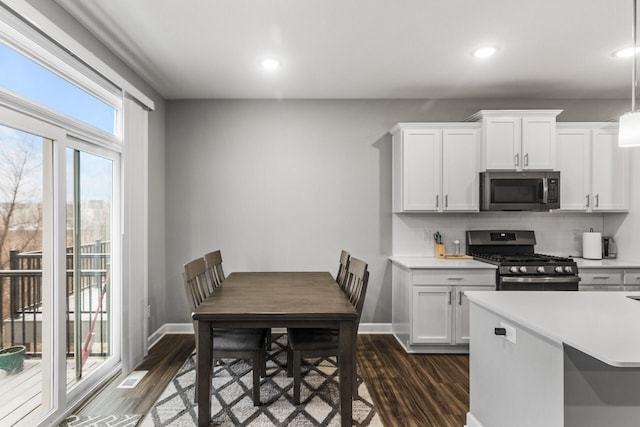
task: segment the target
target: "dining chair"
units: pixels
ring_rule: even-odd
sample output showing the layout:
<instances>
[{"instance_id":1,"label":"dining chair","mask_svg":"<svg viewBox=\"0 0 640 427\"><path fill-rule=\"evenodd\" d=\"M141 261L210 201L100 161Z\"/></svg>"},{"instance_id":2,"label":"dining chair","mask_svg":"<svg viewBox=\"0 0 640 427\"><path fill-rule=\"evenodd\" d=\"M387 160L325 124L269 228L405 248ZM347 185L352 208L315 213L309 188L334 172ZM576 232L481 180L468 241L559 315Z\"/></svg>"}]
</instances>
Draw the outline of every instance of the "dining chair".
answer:
<instances>
[{"instance_id":1,"label":"dining chair","mask_svg":"<svg viewBox=\"0 0 640 427\"><path fill-rule=\"evenodd\" d=\"M225 279L224 272L222 266L222 258L220 249L205 254L204 257L211 284L214 289L220 286ZM265 349L270 351L272 347L272 332L270 328L266 328Z\"/></svg>"},{"instance_id":2,"label":"dining chair","mask_svg":"<svg viewBox=\"0 0 640 427\"><path fill-rule=\"evenodd\" d=\"M288 336L287 361L287 372L289 377L293 376L293 400L296 405L300 404L301 359L311 357L317 358L338 357L339 351L339 333L338 329L322 328L290 328L287 330ZM356 324L353 331L352 344L354 349L353 368L354 376L356 372L356 364L355 349L358 327L366 294L369 275L366 262L351 256L346 275L345 293L358 313ZM357 396L357 382L354 380L354 396Z\"/></svg>"},{"instance_id":3,"label":"dining chair","mask_svg":"<svg viewBox=\"0 0 640 427\"><path fill-rule=\"evenodd\" d=\"M253 373L253 406L260 406L260 376L266 376L266 362L265 341L266 329L238 328L214 328L212 332L212 343L213 363L222 358L246 359L251 360ZM206 263L204 258L198 258L184 265L184 284L191 313L195 312L198 307L211 293L212 286L208 283ZM196 357L198 353L198 330L197 321L193 321L196 344ZM197 376L195 389L197 390Z\"/></svg>"},{"instance_id":4,"label":"dining chair","mask_svg":"<svg viewBox=\"0 0 640 427\"><path fill-rule=\"evenodd\" d=\"M208 253L204 255L205 261L209 275L210 280L213 288L219 287L225 279L224 272L222 266L222 258L220 250L216 250Z\"/></svg>"},{"instance_id":5,"label":"dining chair","mask_svg":"<svg viewBox=\"0 0 640 427\"><path fill-rule=\"evenodd\" d=\"M340 286L343 290L346 283L347 273L349 263L350 259L350 253L344 250L341 251L338 273L336 275L336 281Z\"/></svg>"}]
</instances>

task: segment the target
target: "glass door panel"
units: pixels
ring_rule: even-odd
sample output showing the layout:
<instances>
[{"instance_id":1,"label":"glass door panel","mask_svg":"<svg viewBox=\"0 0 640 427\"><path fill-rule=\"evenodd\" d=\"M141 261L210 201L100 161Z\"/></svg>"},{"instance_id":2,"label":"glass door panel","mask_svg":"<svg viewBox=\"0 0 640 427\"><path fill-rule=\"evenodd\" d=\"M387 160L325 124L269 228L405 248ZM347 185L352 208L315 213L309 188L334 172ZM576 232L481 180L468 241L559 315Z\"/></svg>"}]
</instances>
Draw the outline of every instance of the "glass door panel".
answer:
<instances>
[{"instance_id":1,"label":"glass door panel","mask_svg":"<svg viewBox=\"0 0 640 427\"><path fill-rule=\"evenodd\" d=\"M113 354L111 338L112 319L111 312L111 256L113 201L113 164L112 160L68 147L66 154L67 188L67 261L68 325L67 329L68 357L67 368L70 380L69 385L96 369Z\"/></svg>"},{"instance_id":2,"label":"glass door panel","mask_svg":"<svg viewBox=\"0 0 640 427\"><path fill-rule=\"evenodd\" d=\"M50 340L43 336L43 331L50 326L50 300L44 294L51 291L51 284L43 280L43 227L51 227L43 219L43 184L44 180L43 159L45 147L51 147L51 141L40 136L5 126L0 124L0 322L0 394L3 398L0 407L0 425L32 425L33 420L41 417L51 409L51 364L52 348Z\"/></svg>"}]
</instances>

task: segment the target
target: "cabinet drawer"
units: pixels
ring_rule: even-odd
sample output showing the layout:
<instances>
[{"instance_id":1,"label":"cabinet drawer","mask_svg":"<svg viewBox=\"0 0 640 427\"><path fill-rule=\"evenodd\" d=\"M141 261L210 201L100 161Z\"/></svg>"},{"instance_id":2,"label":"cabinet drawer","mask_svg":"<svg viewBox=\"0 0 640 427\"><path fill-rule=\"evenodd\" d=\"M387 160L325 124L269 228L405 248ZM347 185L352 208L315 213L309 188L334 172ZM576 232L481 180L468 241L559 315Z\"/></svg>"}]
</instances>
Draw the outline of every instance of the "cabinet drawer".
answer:
<instances>
[{"instance_id":1,"label":"cabinet drawer","mask_svg":"<svg viewBox=\"0 0 640 427\"><path fill-rule=\"evenodd\" d=\"M580 284L579 287L579 291L601 291L599 292L606 291L622 291L624 287L620 284L614 285L598 285L594 284L586 285Z\"/></svg>"},{"instance_id":2,"label":"cabinet drawer","mask_svg":"<svg viewBox=\"0 0 640 427\"><path fill-rule=\"evenodd\" d=\"M627 271L625 271L624 278L624 284L625 286L630 285L640 286L640 272L636 271L631 272Z\"/></svg>"},{"instance_id":3,"label":"cabinet drawer","mask_svg":"<svg viewBox=\"0 0 640 427\"><path fill-rule=\"evenodd\" d=\"M461 269L453 270L422 269L413 271L413 285L447 285L452 286L463 285L467 286L480 285L495 285L495 270L463 270Z\"/></svg>"},{"instance_id":4,"label":"cabinet drawer","mask_svg":"<svg viewBox=\"0 0 640 427\"><path fill-rule=\"evenodd\" d=\"M579 275L581 279L580 285L623 285L623 275L622 271L618 270L612 270L610 271L604 270L602 271L594 271L580 272Z\"/></svg>"},{"instance_id":5,"label":"cabinet drawer","mask_svg":"<svg viewBox=\"0 0 640 427\"><path fill-rule=\"evenodd\" d=\"M624 287L624 291L631 292L640 292L640 285L625 285Z\"/></svg>"}]
</instances>

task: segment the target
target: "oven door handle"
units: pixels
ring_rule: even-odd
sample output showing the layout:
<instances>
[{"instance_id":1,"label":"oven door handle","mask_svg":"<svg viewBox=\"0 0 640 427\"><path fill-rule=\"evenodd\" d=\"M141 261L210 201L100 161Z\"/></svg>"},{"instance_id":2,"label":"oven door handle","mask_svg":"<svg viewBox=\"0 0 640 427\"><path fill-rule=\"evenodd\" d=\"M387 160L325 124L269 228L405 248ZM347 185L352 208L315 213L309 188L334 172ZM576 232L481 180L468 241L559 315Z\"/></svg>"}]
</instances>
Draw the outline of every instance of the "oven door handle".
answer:
<instances>
[{"instance_id":1,"label":"oven door handle","mask_svg":"<svg viewBox=\"0 0 640 427\"><path fill-rule=\"evenodd\" d=\"M582 279L578 276L565 276L557 277L503 277L499 280L504 283L577 283Z\"/></svg>"}]
</instances>

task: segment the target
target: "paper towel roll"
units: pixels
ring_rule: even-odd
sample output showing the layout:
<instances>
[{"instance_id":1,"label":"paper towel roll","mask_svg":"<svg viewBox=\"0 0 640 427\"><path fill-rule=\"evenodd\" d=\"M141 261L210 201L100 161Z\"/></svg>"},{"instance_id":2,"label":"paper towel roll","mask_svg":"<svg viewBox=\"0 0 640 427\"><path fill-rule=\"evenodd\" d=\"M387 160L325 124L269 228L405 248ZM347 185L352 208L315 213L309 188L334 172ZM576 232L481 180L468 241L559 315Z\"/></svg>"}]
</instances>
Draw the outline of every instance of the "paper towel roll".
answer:
<instances>
[{"instance_id":1,"label":"paper towel roll","mask_svg":"<svg viewBox=\"0 0 640 427\"><path fill-rule=\"evenodd\" d=\"M602 237L600 232L584 232L582 240L582 252L583 258L588 259L602 259Z\"/></svg>"}]
</instances>

